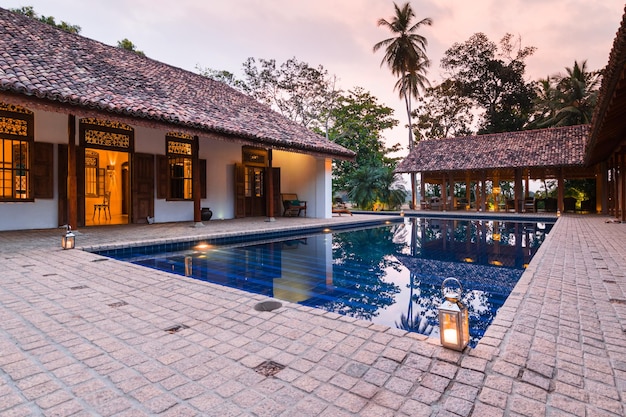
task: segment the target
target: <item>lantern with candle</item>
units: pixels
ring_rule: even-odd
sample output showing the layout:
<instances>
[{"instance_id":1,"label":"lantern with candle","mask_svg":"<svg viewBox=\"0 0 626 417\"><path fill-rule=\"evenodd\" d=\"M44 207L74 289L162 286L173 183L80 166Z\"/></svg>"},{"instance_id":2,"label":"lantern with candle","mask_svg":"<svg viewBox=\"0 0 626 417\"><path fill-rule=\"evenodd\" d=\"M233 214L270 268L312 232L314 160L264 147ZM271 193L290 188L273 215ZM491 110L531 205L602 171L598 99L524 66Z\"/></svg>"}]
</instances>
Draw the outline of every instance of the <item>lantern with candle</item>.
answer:
<instances>
[{"instance_id":1,"label":"lantern with candle","mask_svg":"<svg viewBox=\"0 0 626 417\"><path fill-rule=\"evenodd\" d=\"M444 280L442 284L442 293L445 299L439 308L439 315L440 337L442 346L456 350L461 351L466 347L469 341L469 322L468 309L460 300L463 289L459 280L451 277ZM455 288L449 285L455 283Z\"/></svg>"}]
</instances>

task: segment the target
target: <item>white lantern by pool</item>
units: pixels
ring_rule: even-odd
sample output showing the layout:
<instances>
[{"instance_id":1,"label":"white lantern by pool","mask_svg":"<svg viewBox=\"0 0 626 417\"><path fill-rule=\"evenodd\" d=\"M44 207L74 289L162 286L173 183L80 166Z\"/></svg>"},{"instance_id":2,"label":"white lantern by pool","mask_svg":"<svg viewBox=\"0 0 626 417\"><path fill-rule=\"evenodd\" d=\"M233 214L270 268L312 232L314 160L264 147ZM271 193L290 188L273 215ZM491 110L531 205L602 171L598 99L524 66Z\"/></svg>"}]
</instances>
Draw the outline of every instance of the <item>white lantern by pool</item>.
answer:
<instances>
[{"instance_id":1,"label":"white lantern by pool","mask_svg":"<svg viewBox=\"0 0 626 417\"><path fill-rule=\"evenodd\" d=\"M67 249L73 249L75 246L75 235L71 230L71 226L67 224L67 229L65 235L62 236L62 247L64 250Z\"/></svg>"},{"instance_id":2,"label":"white lantern by pool","mask_svg":"<svg viewBox=\"0 0 626 417\"><path fill-rule=\"evenodd\" d=\"M445 299L439 308L440 339L442 346L461 351L466 347L469 341L469 322L468 309L461 301L462 286L458 279L454 278L446 278L442 284L442 293ZM449 287L445 285L453 283L456 283L457 288Z\"/></svg>"}]
</instances>

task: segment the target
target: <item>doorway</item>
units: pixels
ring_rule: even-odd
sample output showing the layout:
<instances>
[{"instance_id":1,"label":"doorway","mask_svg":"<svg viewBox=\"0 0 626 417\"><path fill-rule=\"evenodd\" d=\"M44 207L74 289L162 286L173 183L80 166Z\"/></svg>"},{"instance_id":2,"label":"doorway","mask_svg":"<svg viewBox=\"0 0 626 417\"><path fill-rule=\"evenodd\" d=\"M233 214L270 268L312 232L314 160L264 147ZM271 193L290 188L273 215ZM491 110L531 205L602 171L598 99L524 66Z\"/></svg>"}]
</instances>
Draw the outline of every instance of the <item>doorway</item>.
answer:
<instances>
[{"instance_id":1,"label":"doorway","mask_svg":"<svg viewBox=\"0 0 626 417\"><path fill-rule=\"evenodd\" d=\"M129 153L91 148L85 148L85 214L85 226L129 224L130 211L130 196Z\"/></svg>"}]
</instances>

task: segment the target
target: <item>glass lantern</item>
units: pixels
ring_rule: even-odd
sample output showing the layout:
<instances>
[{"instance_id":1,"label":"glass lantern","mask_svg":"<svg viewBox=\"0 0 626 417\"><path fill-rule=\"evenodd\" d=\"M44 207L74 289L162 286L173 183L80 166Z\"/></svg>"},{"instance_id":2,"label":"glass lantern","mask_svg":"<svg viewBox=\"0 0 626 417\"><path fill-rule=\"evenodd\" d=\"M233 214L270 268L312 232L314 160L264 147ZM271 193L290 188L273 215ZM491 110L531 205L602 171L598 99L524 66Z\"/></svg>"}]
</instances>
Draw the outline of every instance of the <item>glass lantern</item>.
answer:
<instances>
[{"instance_id":1,"label":"glass lantern","mask_svg":"<svg viewBox=\"0 0 626 417\"><path fill-rule=\"evenodd\" d=\"M69 225L68 224L66 232L62 237L62 247L64 250L69 249L74 249L75 247L75 235L71 230L71 226Z\"/></svg>"},{"instance_id":2,"label":"glass lantern","mask_svg":"<svg viewBox=\"0 0 626 417\"><path fill-rule=\"evenodd\" d=\"M442 284L442 293L445 299L439 308L440 339L442 346L455 350L462 351L467 345L469 341L469 316L467 307L461 301L462 286L458 279L454 278L446 278ZM446 286L453 282L455 283L457 288Z\"/></svg>"}]
</instances>

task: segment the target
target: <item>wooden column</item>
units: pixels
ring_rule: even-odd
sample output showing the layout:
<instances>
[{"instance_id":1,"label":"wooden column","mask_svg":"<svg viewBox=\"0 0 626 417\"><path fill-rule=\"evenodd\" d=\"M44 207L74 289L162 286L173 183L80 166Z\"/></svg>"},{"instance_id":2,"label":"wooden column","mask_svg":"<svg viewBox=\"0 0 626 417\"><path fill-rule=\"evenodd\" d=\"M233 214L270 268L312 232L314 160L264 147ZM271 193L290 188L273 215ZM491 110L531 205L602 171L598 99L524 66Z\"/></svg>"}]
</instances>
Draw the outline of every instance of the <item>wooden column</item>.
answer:
<instances>
[{"instance_id":1,"label":"wooden column","mask_svg":"<svg viewBox=\"0 0 626 417\"><path fill-rule=\"evenodd\" d=\"M426 203L426 197L425 184L424 177L425 177L423 172L421 172L420 175L420 184L421 200L425 201Z\"/></svg>"},{"instance_id":2,"label":"wooden column","mask_svg":"<svg viewBox=\"0 0 626 417\"><path fill-rule=\"evenodd\" d=\"M202 223L201 212L201 186L200 175L199 152L199 137L194 135L192 146L192 166L193 188L194 216L194 222L199 225Z\"/></svg>"},{"instance_id":3,"label":"wooden column","mask_svg":"<svg viewBox=\"0 0 626 417\"><path fill-rule=\"evenodd\" d=\"M529 198L530 196L529 191L529 186L530 170L528 169L526 169L524 173L525 184L524 197L525 198Z\"/></svg>"},{"instance_id":4,"label":"wooden column","mask_svg":"<svg viewBox=\"0 0 626 417\"><path fill-rule=\"evenodd\" d=\"M557 181L558 181L558 193L557 210L561 213L565 212L564 211L564 185L563 168L559 168Z\"/></svg>"},{"instance_id":5,"label":"wooden column","mask_svg":"<svg viewBox=\"0 0 626 417\"><path fill-rule=\"evenodd\" d=\"M469 170L466 174L466 201L467 201L466 205L470 206L471 204L471 182L470 173ZM464 210L466 210L466 207L463 207Z\"/></svg>"},{"instance_id":6,"label":"wooden column","mask_svg":"<svg viewBox=\"0 0 626 417\"><path fill-rule=\"evenodd\" d=\"M449 206L448 209L451 210L455 207L455 200L456 198L454 192L454 187L455 183L454 180L453 173L450 173L449 177L449 181L450 185L449 184L450 189L449 194L450 198L448 202L449 202Z\"/></svg>"},{"instance_id":7,"label":"wooden column","mask_svg":"<svg viewBox=\"0 0 626 417\"><path fill-rule=\"evenodd\" d=\"M68 167L67 190L68 224L73 230L77 230L78 212L77 190L76 145L76 119L75 115L71 114L68 117Z\"/></svg>"},{"instance_id":8,"label":"wooden column","mask_svg":"<svg viewBox=\"0 0 626 417\"><path fill-rule=\"evenodd\" d=\"M446 211L447 197L447 188L446 175L444 174L442 178L442 185L441 196L442 200L441 202L443 211Z\"/></svg>"},{"instance_id":9,"label":"wooden column","mask_svg":"<svg viewBox=\"0 0 626 417\"><path fill-rule=\"evenodd\" d=\"M267 206L267 211L268 211L267 215L268 221L275 221L274 214L274 191L275 193L274 186L273 174L272 161L272 149L268 149L268 157L267 182L267 193L266 198L268 199Z\"/></svg>"},{"instance_id":10,"label":"wooden column","mask_svg":"<svg viewBox=\"0 0 626 417\"><path fill-rule=\"evenodd\" d=\"M624 222L626 219L626 175L624 175L624 168L626 164L626 151L622 150L620 153L619 164L618 171L619 169L619 181L621 190L618 201L619 203L619 211L620 215L619 219Z\"/></svg>"},{"instance_id":11,"label":"wooden column","mask_svg":"<svg viewBox=\"0 0 626 417\"><path fill-rule=\"evenodd\" d=\"M522 177L523 173L521 168L515 169L514 199L514 211L519 214L523 208L523 202Z\"/></svg>"},{"instance_id":12,"label":"wooden column","mask_svg":"<svg viewBox=\"0 0 626 417\"><path fill-rule=\"evenodd\" d=\"M481 211L485 212L486 210L486 185L487 175L486 171L482 171L481 186Z\"/></svg>"},{"instance_id":13,"label":"wooden column","mask_svg":"<svg viewBox=\"0 0 626 417\"><path fill-rule=\"evenodd\" d=\"M607 193L608 185L607 170L608 172L607 164L606 162L602 162L596 166L596 199L595 204L596 212L606 215L608 212L608 197Z\"/></svg>"}]
</instances>

